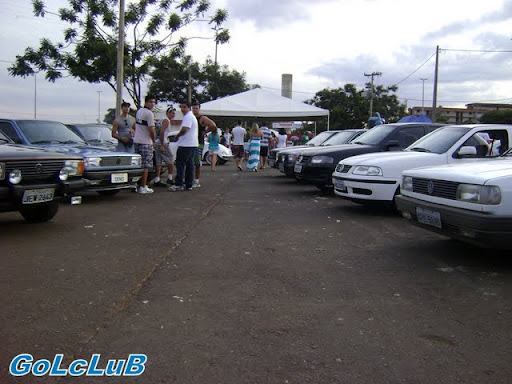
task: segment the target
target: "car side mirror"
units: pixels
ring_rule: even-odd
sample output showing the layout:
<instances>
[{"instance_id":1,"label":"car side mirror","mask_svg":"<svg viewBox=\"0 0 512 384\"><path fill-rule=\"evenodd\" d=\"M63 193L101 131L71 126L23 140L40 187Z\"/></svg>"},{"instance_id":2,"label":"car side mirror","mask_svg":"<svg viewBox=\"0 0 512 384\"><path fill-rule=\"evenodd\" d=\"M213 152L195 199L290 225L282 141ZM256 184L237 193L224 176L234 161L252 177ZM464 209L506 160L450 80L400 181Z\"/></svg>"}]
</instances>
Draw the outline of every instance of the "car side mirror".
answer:
<instances>
[{"instance_id":1,"label":"car side mirror","mask_svg":"<svg viewBox=\"0 0 512 384\"><path fill-rule=\"evenodd\" d=\"M400 144L398 140L389 140L386 144L386 150L391 151L395 150L399 150L401 149Z\"/></svg>"},{"instance_id":2,"label":"car side mirror","mask_svg":"<svg viewBox=\"0 0 512 384\"><path fill-rule=\"evenodd\" d=\"M458 157L475 156L477 155L477 149L473 146L464 146L460 148L457 153Z\"/></svg>"}]
</instances>

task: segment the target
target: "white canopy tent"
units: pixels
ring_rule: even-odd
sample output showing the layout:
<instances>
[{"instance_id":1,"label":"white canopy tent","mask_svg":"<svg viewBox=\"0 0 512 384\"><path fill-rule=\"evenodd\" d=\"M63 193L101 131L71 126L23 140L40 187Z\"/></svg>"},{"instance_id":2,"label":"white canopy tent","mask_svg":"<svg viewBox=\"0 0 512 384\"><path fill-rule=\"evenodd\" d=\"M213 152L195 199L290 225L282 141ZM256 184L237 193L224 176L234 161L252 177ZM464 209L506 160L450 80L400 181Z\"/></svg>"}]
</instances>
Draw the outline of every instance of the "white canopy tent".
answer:
<instances>
[{"instance_id":1,"label":"white canopy tent","mask_svg":"<svg viewBox=\"0 0 512 384\"><path fill-rule=\"evenodd\" d=\"M288 121L315 121L324 118L329 119L329 111L321 108L280 96L260 88L256 88L251 90L205 103L201 104L201 113L210 117L251 118L260 118Z\"/></svg>"}]
</instances>

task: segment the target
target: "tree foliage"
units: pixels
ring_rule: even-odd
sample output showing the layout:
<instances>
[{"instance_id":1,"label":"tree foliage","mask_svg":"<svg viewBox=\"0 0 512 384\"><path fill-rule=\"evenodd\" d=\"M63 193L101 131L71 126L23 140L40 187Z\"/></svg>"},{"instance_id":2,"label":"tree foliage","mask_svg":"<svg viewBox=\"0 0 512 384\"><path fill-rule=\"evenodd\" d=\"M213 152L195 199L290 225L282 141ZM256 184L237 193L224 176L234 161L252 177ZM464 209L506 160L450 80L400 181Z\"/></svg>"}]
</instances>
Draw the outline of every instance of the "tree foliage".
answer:
<instances>
[{"instance_id":1,"label":"tree foliage","mask_svg":"<svg viewBox=\"0 0 512 384\"><path fill-rule=\"evenodd\" d=\"M191 99L202 103L219 98L235 94L251 89L251 85L247 84L246 79L246 73L234 70L230 70L227 65L217 66L209 57L203 65L191 60L191 57L187 56L180 61L176 61L169 57L162 57L155 61L155 69L151 72L152 79L149 85L149 92L155 95L159 101L179 102L181 100L187 100L189 83L191 87Z\"/></svg>"},{"instance_id":2,"label":"tree foliage","mask_svg":"<svg viewBox=\"0 0 512 384\"><path fill-rule=\"evenodd\" d=\"M512 124L512 109L508 109L504 110L494 110L486 112L480 119L481 123L488 124Z\"/></svg>"},{"instance_id":3,"label":"tree foliage","mask_svg":"<svg viewBox=\"0 0 512 384\"><path fill-rule=\"evenodd\" d=\"M337 129L360 128L366 124L369 118L369 113L370 101L365 90L358 90L354 84L345 84L343 88L329 89L325 89L316 93L313 99L305 102L330 111L330 129ZM400 103L396 95L391 93L398 91L396 86L386 88L382 86L378 86L374 88L373 103L373 112L378 112L389 122L397 121L402 117L406 115L406 106Z\"/></svg>"},{"instance_id":4,"label":"tree foliage","mask_svg":"<svg viewBox=\"0 0 512 384\"><path fill-rule=\"evenodd\" d=\"M45 71L47 81L54 82L66 75L91 83L105 82L115 91L116 85L117 50L118 42L118 0L68 0L69 7L60 9L54 14L71 26L63 31L63 42L55 43L45 38L41 39L39 48L26 48L24 54L16 56L15 62L8 70L11 75L26 77L38 71ZM158 57L162 55L176 60L184 55L187 41L192 37L175 39L176 33L185 26L205 17L210 8L210 0L138 0L128 4L125 14L125 55L124 62L125 74L124 85L137 106L141 105L141 85L154 68L154 64ZM215 32L214 40L221 45L229 41L229 31L221 27L227 18L227 11L219 9L208 20ZM41 18L50 13L43 0L33 0L34 15Z\"/></svg>"}]
</instances>

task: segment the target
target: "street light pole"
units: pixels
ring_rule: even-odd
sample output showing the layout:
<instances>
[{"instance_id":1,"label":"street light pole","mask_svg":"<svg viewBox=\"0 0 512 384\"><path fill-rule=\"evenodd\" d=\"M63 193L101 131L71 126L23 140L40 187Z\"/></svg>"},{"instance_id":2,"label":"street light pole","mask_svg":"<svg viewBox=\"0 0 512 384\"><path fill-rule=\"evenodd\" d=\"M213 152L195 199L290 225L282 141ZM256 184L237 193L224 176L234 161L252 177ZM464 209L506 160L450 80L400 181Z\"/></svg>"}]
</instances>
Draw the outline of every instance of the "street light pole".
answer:
<instances>
[{"instance_id":1,"label":"street light pole","mask_svg":"<svg viewBox=\"0 0 512 384\"><path fill-rule=\"evenodd\" d=\"M97 91L98 95L98 115L97 122L99 123L101 122L100 119L101 101L101 92L103 91Z\"/></svg>"},{"instance_id":2,"label":"street light pole","mask_svg":"<svg viewBox=\"0 0 512 384\"><path fill-rule=\"evenodd\" d=\"M425 96L424 97L425 91L425 81L429 79L427 78L420 78L423 84L422 87L422 114L425 114L424 106L424 102Z\"/></svg>"},{"instance_id":3,"label":"street light pole","mask_svg":"<svg viewBox=\"0 0 512 384\"><path fill-rule=\"evenodd\" d=\"M34 119L37 119L37 77L36 79L37 72L34 72Z\"/></svg>"}]
</instances>

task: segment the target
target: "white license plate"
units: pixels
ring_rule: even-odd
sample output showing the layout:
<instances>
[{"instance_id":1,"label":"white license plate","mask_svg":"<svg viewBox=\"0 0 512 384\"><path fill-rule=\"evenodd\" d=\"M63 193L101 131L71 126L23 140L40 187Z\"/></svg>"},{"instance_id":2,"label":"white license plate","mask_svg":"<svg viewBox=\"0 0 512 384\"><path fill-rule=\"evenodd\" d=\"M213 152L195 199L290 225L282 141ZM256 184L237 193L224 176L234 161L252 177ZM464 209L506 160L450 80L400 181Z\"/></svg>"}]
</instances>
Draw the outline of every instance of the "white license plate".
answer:
<instances>
[{"instance_id":1,"label":"white license plate","mask_svg":"<svg viewBox=\"0 0 512 384\"><path fill-rule=\"evenodd\" d=\"M54 188L47 188L49 189L27 190L23 194L22 204L34 204L52 201L54 197Z\"/></svg>"},{"instance_id":2,"label":"white license plate","mask_svg":"<svg viewBox=\"0 0 512 384\"><path fill-rule=\"evenodd\" d=\"M345 190L344 181L337 179L333 178L333 184L335 188L336 189L341 190Z\"/></svg>"},{"instance_id":3,"label":"white license plate","mask_svg":"<svg viewBox=\"0 0 512 384\"><path fill-rule=\"evenodd\" d=\"M438 228L442 228L441 221L441 217L439 212L429 210L418 207L416 207L416 213L418 222L428 225L433 226Z\"/></svg>"},{"instance_id":4,"label":"white license plate","mask_svg":"<svg viewBox=\"0 0 512 384\"><path fill-rule=\"evenodd\" d=\"M112 174L111 175L111 182L115 184L116 183L123 183L128 182L128 174L126 173L114 173Z\"/></svg>"},{"instance_id":5,"label":"white license plate","mask_svg":"<svg viewBox=\"0 0 512 384\"><path fill-rule=\"evenodd\" d=\"M303 172L302 171L302 164L295 164L294 168L294 172L299 173Z\"/></svg>"}]
</instances>

